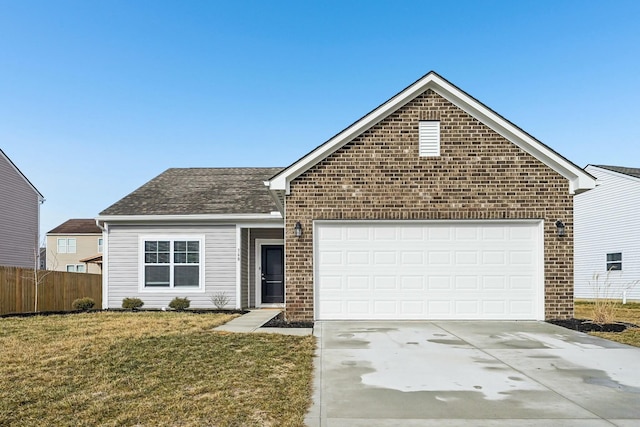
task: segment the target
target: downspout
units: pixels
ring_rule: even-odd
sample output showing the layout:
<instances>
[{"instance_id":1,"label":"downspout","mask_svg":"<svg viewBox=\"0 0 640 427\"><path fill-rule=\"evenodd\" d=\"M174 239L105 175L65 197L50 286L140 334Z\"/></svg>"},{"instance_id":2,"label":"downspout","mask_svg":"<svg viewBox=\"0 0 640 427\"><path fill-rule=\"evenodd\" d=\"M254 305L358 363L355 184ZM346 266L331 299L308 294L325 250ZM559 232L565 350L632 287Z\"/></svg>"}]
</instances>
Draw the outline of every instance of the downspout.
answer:
<instances>
[{"instance_id":1,"label":"downspout","mask_svg":"<svg viewBox=\"0 0 640 427\"><path fill-rule=\"evenodd\" d=\"M108 309L108 279L107 281L108 273L108 223L103 227L100 222L97 218L95 220L96 226L102 230L103 240L103 247L102 256L103 260L101 268L102 280L102 309Z\"/></svg>"}]
</instances>

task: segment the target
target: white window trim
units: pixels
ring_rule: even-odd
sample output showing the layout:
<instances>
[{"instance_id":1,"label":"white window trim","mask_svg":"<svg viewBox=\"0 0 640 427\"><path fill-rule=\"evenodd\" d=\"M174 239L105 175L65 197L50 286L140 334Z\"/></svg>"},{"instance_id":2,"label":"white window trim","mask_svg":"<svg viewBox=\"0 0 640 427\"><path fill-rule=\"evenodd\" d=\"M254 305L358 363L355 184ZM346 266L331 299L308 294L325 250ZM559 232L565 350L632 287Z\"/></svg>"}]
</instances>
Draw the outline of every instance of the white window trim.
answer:
<instances>
[{"instance_id":1,"label":"white window trim","mask_svg":"<svg viewBox=\"0 0 640 427\"><path fill-rule=\"evenodd\" d=\"M195 235L187 235L179 234L173 235L143 235L139 236L138 247L138 289L140 293L152 294L152 293L175 294L201 294L205 292L205 236L201 234ZM177 240L200 241L199 264L199 288L179 287L180 288L170 287L166 288L160 287L145 287L144 281L145 267L145 241L162 241L167 240L171 242L171 249L173 246L173 242ZM170 252L173 254L173 248ZM172 261L170 266L174 265Z\"/></svg>"},{"instance_id":2,"label":"white window trim","mask_svg":"<svg viewBox=\"0 0 640 427\"><path fill-rule=\"evenodd\" d=\"M75 238L70 238L64 237L66 238L57 238L56 243L56 249L57 253L62 254L73 254L77 253L77 239ZM75 244L74 245L74 251L72 252L69 251L69 242L70 240L74 240ZM64 250L60 251L61 246L60 245L60 241L64 241L64 246L63 244Z\"/></svg>"},{"instance_id":3,"label":"white window trim","mask_svg":"<svg viewBox=\"0 0 640 427\"><path fill-rule=\"evenodd\" d=\"M612 274L621 274L623 270L623 251L619 250L615 250L617 251L612 251L606 252L605 257L606 272ZM620 255L620 260L618 261L608 261L607 259L609 254L610 255L617 254L619 253ZM614 270L610 270L610 264L620 264L620 269Z\"/></svg>"},{"instance_id":4,"label":"white window trim","mask_svg":"<svg viewBox=\"0 0 640 427\"><path fill-rule=\"evenodd\" d=\"M65 269L66 272L82 273L86 273L86 266L83 264L66 264ZM68 268L69 266L73 266L74 267L74 271L69 271ZM78 271L78 267L81 267L85 269L85 271Z\"/></svg>"},{"instance_id":5,"label":"white window trim","mask_svg":"<svg viewBox=\"0 0 640 427\"><path fill-rule=\"evenodd\" d=\"M104 239L103 237L99 237L97 243L98 249L98 253L103 253L104 251ZM102 239L102 245L100 242Z\"/></svg>"}]
</instances>

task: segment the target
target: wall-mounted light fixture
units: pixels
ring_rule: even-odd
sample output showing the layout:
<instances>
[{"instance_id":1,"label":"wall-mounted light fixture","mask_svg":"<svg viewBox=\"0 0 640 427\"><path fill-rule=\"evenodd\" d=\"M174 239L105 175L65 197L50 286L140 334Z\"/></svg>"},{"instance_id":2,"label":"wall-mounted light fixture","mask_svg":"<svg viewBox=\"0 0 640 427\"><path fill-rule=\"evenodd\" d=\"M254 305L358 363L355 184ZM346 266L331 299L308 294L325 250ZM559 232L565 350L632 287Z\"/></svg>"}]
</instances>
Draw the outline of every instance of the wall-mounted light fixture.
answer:
<instances>
[{"instance_id":1,"label":"wall-mounted light fixture","mask_svg":"<svg viewBox=\"0 0 640 427\"><path fill-rule=\"evenodd\" d=\"M296 222L294 228L295 236L297 237L301 237L302 235L302 227L300 221Z\"/></svg>"},{"instance_id":2,"label":"wall-mounted light fixture","mask_svg":"<svg viewBox=\"0 0 640 427\"><path fill-rule=\"evenodd\" d=\"M566 229L565 225L562 221L558 220L555 224L557 228L557 234L559 237L563 237L566 236Z\"/></svg>"}]
</instances>

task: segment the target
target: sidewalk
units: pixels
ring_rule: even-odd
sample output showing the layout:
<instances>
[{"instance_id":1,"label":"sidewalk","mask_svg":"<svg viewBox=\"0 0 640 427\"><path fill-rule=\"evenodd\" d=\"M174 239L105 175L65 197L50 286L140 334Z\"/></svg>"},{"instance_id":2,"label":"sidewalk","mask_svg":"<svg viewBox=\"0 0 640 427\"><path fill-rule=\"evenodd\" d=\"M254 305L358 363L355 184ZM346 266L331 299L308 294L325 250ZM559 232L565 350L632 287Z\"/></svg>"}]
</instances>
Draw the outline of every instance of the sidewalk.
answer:
<instances>
[{"instance_id":1,"label":"sidewalk","mask_svg":"<svg viewBox=\"0 0 640 427\"><path fill-rule=\"evenodd\" d=\"M312 334L312 328L261 328L261 326L268 322L283 311L279 309L258 309L252 310L248 313L236 318L225 324L213 329L217 331L242 333L250 333L254 332L267 333L275 333L287 335L296 335L303 336Z\"/></svg>"}]
</instances>

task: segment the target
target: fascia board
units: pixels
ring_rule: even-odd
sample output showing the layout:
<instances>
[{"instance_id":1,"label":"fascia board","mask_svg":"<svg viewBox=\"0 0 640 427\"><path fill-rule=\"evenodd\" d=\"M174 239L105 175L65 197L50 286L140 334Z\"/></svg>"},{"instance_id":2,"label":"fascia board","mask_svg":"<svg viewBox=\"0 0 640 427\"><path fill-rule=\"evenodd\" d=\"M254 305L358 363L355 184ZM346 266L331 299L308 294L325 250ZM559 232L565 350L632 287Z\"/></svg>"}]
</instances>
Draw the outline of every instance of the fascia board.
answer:
<instances>
[{"instance_id":1,"label":"fascia board","mask_svg":"<svg viewBox=\"0 0 640 427\"><path fill-rule=\"evenodd\" d=\"M111 222L146 222L169 221L182 221L186 222L197 221L216 221L220 222L241 221L274 221L282 220L282 214L279 212L276 213L262 214L215 214L173 215L112 215L98 216L96 219L100 221Z\"/></svg>"}]
</instances>

